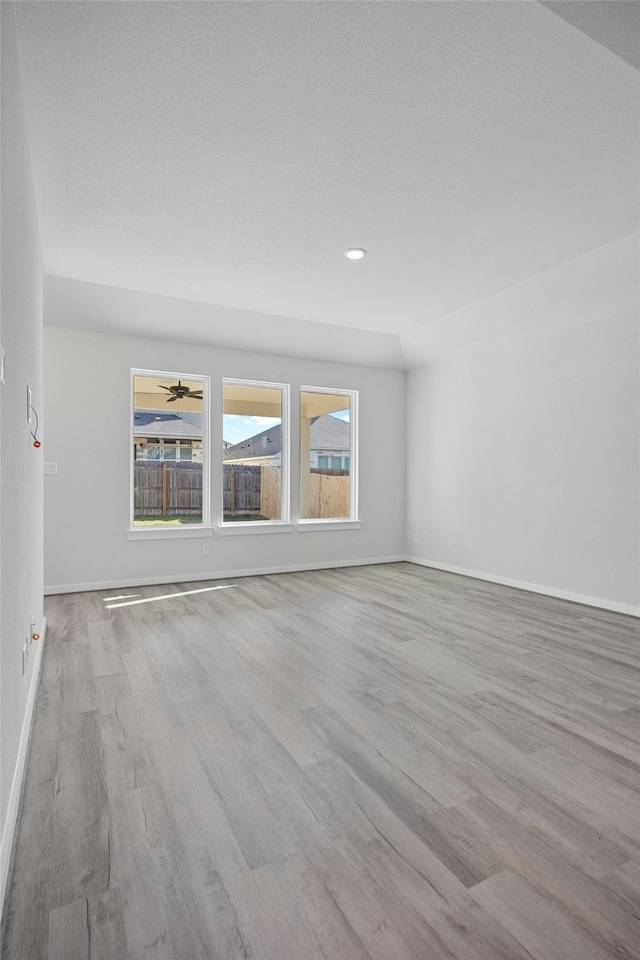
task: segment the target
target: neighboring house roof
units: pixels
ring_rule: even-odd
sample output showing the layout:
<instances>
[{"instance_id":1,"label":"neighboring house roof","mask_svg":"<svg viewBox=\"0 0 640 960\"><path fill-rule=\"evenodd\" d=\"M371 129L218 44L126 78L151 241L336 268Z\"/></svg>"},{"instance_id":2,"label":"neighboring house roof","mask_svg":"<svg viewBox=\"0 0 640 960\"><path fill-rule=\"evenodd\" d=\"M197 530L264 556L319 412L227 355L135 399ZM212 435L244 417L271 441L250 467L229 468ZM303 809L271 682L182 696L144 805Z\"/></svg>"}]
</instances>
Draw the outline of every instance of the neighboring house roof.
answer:
<instances>
[{"instance_id":1,"label":"neighboring house roof","mask_svg":"<svg viewBox=\"0 0 640 960\"><path fill-rule=\"evenodd\" d=\"M224 453L224 460L236 460L240 458L271 457L280 453L282 444L281 423L238 443L228 446Z\"/></svg>"},{"instance_id":2,"label":"neighboring house roof","mask_svg":"<svg viewBox=\"0 0 640 960\"><path fill-rule=\"evenodd\" d=\"M350 423L326 414L312 419L310 431L310 446L312 450L349 450L350 442ZM228 447L225 452L224 459L229 460L271 457L281 452L282 435L280 423L239 443Z\"/></svg>"},{"instance_id":3,"label":"neighboring house roof","mask_svg":"<svg viewBox=\"0 0 640 960\"><path fill-rule=\"evenodd\" d=\"M350 445L350 426L348 422L326 414L312 419L310 431L310 449L344 450L348 450Z\"/></svg>"},{"instance_id":4,"label":"neighboring house roof","mask_svg":"<svg viewBox=\"0 0 640 960\"><path fill-rule=\"evenodd\" d=\"M155 437L174 438L202 439L202 431L201 427L174 414L160 414L153 412L134 412L134 437Z\"/></svg>"}]
</instances>

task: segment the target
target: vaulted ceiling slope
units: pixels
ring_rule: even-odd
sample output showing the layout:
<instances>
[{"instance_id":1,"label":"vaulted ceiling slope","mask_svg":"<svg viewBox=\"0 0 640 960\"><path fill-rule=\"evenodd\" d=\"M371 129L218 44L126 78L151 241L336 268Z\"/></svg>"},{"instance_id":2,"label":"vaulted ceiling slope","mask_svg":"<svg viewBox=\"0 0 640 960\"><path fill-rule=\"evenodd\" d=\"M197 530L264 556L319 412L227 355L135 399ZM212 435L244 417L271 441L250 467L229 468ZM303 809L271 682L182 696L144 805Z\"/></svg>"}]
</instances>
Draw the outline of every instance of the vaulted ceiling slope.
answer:
<instances>
[{"instance_id":1,"label":"vaulted ceiling slope","mask_svg":"<svg viewBox=\"0 0 640 960\"><path fill-rule=\"evenodd\" d=\"M208 341L226 328L228 345L242 346L261 326L271 332L266 349L303 354L324 338L326 354L361 356L366 339L371 356L401 366L398 338L630 235L637 229L638 74L627 61L622 35L637 31L638 3L586 0L598 15L563 17L564 4L528 2L360 2L76 2L19 2L16 6L46 273L57 279L49 322L63 322L57 312L65 290L86 301L94 292L99 309L78 311L77 324L115 330L123 320L104 306L113 288L193 301L201 325L189 334L181 322L175 337ZM345 260L342 250L355 244L370 251L359 263ZM152 333L127 308L131 333Z\"/></svg>"}]
</instances>

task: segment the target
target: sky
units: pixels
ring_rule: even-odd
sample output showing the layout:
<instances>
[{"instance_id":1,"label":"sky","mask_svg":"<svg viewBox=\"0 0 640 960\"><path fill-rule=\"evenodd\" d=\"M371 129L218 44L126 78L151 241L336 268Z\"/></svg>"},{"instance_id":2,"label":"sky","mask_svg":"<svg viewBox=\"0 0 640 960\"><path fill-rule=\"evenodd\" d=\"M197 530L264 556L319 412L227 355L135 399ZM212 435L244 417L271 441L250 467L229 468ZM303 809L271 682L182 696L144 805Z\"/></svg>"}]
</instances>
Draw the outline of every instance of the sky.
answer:
<instances>
[{"instance_id":1,"label":"sky","mask_svg":"<svg viewBox=\"0 0 640 960\"><path fill-rule=\"evenodd\" d=\"M227 414L223 416L223 438L226 443L235 444L255 435L279 423L281 419L275 418ZM349 408L330 415L345 421L349 422Z\"/></svg>"},{"instance_id":2,"label":"sky","mask_svg":"<svg viewBox=\"0 0 640 960\"><path fill-rule=\"evenodd\" d=\"M280 418L249 416L230 414L225 414L223 417L223 440L228 443L235 444L255 435L275 425L280 423Z\"/></svg>"}]
</instances>

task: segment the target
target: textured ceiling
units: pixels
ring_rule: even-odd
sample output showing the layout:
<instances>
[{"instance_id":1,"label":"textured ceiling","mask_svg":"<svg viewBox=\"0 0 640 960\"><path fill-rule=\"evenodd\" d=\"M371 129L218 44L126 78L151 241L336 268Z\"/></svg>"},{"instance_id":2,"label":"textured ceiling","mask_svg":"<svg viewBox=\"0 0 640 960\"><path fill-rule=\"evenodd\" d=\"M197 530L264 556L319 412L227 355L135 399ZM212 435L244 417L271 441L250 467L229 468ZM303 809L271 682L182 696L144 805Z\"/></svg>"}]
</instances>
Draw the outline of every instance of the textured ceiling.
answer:
<instances>
[{"instance_id":1,"label":"textured ceiling","mask_svg":"<svg viewBox=\"0 0 640 960\"><path fill-rule=\"evenodd\" d=\"M618 2L583 24L557 15L559 3L511 2L152 2L22 2L16 5L45 267L49 275L86 282L81 294L116 287L213 304L212 331L234 316L229 345L265 320L299 341L294 352L309 350L323 324L373 335L372 352L385 353L388 339L440 319L625 236L637 229L637 74L616 47L621 34ZM352 244L369 249L365 261L347 262L341 252ZM104 309L99 323L104 330L122 321ZM130 332L150 334L132 318Z\"/></svg>"}]
</instances>

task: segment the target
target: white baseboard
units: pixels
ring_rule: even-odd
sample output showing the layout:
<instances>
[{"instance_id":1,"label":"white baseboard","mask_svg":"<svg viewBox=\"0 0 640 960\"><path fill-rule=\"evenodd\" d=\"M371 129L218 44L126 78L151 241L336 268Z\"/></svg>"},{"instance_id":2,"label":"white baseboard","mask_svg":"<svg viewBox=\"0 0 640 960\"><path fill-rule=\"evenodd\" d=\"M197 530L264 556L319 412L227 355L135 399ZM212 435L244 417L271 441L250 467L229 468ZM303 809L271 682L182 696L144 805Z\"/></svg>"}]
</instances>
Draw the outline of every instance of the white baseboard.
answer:
<instances>
[{"instance_id":1,"label":"white baseboard","mask_svg":"<svg viewBox=\"0 0 640 960\"><path fill-rule=\"evenodd\" d=\"M47 585L44 589L45 595L50 595L125 588L141 586L236 578L254 576L356 566L381 564L406 561L406 557L402 555L378 558L371 558L343 561L334 561L310 563L225 571L189 573L177 573L173 576L126 579L88 583L56 585Z\"/></svg>"},{"instance_id":2,"label":"white baseboard","mask_svg":"<svg viewBox=\"0 0 640 960\"><path fill-rule=\"evenodd\" d=\"M543 595L640 618L640 607L588 596L550 587L507 578L453 565L440 563L406 555L394 556L343 561L332 561L214 572L178 573L172 576L140 578L72 584L48 585L44 588L45 595L52 595L188 582L205 581L284 573L399 562L407 562Z\"/></svg>"},{"instance_id":3,"label":"white baseboard","mask_svg":"<svg viewBox=\"0 0 640 960\"><path fill-rule=\"evenodd\" d=\"M452 565L406 556L404 560L415 564L498 584L503 585L530 592L565 600L576 603L608 610L640 618L640 607L588 596L550 587L516 580L495 575L491 575L477 571Z\"/></svg>"},{"instance_id":4,"label":"white baseboard","mask_svg":"<svg viewBox=\"0 0 640 960\"><path fill-rule=\"evenodd\" d=\"M36 694L38 686L46 633L46 618L43 618L40 633L40 638L35 645L35 659L33 667L17 757L0 848L0 910L4 907L5 898L15 831L17 823L21 793Z\"/></svg>"}]
</instances>

